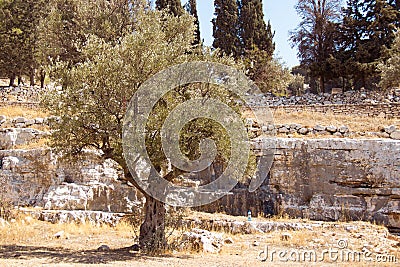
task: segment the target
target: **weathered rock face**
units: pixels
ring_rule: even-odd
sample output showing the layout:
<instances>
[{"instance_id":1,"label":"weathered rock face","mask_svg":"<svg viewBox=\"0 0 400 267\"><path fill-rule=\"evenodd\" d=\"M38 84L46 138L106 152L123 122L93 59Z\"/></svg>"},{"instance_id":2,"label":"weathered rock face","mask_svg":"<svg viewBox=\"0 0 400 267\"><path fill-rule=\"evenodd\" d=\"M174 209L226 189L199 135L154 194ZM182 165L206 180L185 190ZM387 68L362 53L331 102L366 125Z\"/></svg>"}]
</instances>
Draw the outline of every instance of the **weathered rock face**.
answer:
<instances>
[{"instance_id":1,"label":"weathered rock face","mask_svg":"<svg viewBox=\"0 0 400 267\"><path fill-rule=\"evenodd\" d=\"M286 213L294 217L302 217L319 220L367 220L382 223L394 230L400 231L400 141L387 139L305 139L277 138L273 165L267 178L259 189L252 193L248 193L248 184L239 184L231 194L216 202L198 209L205 211L223 211L233 215L247 215L247 211L251 210L253 216L262 215L276 215ZM92 152L74 163L60 160L50 150L0 150L0 188L2 195L13 200L15 205L39 206L53 210L90 210L110 212L125 212L136 211L142 202L135 189L122 184L118 179L122 174L117 164L110 160L101 160L99 156ZM257 139L254 145L257 150L262 142L271 142L267 139ZM204 176L210 175L204 172Z\"/></svg>"},{"instance_id":2,"label":"weathered rock face","mask_svg":"<svg viewBox=\"0 0 400 267\"><path fill-rule=\"evenodd\" d=\"M209 211L225 211L230 214L237 215L246 215L249 208L255 216L260 213L267 216L285 213L295 217L304 217L319 220L367 220L383 223L394 230L400 230L400 141L377 139L356 140L352 139L297 139L277 138L275 158L269 174L262 187L252 194L246 190L246 185L239 185L232 194L215 203L199 209ZM270 142L265 139L260 139L257 143Z\"/></svg>"},{"instance_id":3,"label":"weathered rock face","mask_svg":"<svg viewBox=\"0 0 400 267\"><path fill-rule=\"evenodd\" d=\"M140 208L142 200L138 198L136 189L124 185L118 180L123 175L117 163L111 160L103 160L93 152L89 152L83 157L75 162L69 162L61 160L50 150L6 150L0 151L0 184L3 198L11 199L15 205L24 206L38 206L54 210L86 210L116 212L132 212Z\"/></svg>"}]
</instances>

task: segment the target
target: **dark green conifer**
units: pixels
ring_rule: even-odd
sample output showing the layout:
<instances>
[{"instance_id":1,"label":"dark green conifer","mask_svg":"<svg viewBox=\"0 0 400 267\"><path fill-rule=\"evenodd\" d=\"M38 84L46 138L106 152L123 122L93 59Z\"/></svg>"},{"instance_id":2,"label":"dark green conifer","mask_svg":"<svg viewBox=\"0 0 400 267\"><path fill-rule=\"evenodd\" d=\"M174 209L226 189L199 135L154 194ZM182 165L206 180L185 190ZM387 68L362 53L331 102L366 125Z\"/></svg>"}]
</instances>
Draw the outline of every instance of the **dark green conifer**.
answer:
<instances>
[{"instance_id":1,"label":"dark green conifer","mask_svg":"<svg viewBox=\"0 0 400 267\"><path fill-rule=\"evenodd\" d=\"M214 0L215 12L216 17L212 20L213 26L213 36L214 38L213 47L221 49L222 52L228 55L232 55L237 58L240 55L241 45L239 37L239 33L238 29L239 23L239 11L238 4L236 0Z\"/></svg>"},{"instance_id":2,"label":"dark green conifer","mask_svg":"<svg viewBox=\"0 0 400 267\"><path fill-rule=\"evenodd\" d=\"M183 14L184 10L181 4L180 0L156 0L156 8L159 10L165 10L163 9L169 10L167 11L175 16L179 16Z\"/></svg>"}]
</instances>

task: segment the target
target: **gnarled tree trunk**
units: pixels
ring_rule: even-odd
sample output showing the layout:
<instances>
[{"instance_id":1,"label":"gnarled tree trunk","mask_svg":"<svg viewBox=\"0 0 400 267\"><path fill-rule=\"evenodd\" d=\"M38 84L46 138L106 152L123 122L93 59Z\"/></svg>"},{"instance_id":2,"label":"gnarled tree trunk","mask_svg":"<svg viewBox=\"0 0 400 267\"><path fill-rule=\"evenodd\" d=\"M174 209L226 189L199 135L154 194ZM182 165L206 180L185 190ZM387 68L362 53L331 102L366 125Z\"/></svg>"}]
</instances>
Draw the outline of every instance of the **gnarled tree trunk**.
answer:
<instances>
[{"instance_id":1,"label":"gnarled tree trunk","mask_svg":"<svg viewBox=\"0 0 400 267\"><path fill-rule=\"evenodd\" d=\"M155 199L150 196L146 196L146 202L144 208L144 213L145 215L144 220L140 228L139 245L142 250L149 253L159 253L164 251L166 245L165 232L165 215L166 213L165 204Z\"/></svg>"},{"instance_id":2,"label":"gnarled tree trunk","mask_svg":"<svg viewBox=\"0 0 400 267\"><path fill-rule=\"evenodd\" d=\"M154 254L158 254L164 252L167 245L165 234L165 225L166 211L165 204L150 196L139 186L133 178L126 164L125 160L121 157L113 158L113 159L120 163L124 170L125 174L125 179L131 183L146 197L146 201L144 207L144 219L140 227L139 242L139 246L141 250L147 253ZM166 175L163 178L169 181L176 177L184 172L178 169L171 171ZM160 171L160 168L157 170Z\"/></svg>"},{"instance_id":3,"label":"gnarled tree trunk","mask_svg":"<svg viewBox=\"0 0 400 267\"><path fill-rule=\"evenodd\" d=\"M165 204L154 198L146 194L146 202L144 207L144 211L145 215L144 220L140 228L139 243L140 248L145 252L149 253L156 254L162 253L166 249L167 243L165 235L165 225L166 211ZM184 172L180 170L176 169L171 171L166 175L163 178L170 181Z\"/></svg>"}]
</instances>

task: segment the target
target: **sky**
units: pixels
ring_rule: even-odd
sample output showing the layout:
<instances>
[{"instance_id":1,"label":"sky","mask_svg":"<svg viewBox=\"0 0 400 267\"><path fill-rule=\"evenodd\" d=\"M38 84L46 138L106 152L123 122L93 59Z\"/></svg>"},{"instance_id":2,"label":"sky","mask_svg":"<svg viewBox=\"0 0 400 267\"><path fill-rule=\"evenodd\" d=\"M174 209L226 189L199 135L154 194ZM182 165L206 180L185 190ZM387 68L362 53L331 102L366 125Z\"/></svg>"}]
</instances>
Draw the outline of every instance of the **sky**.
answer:
<instances>
[{"instance_id":1,"label":"sky","mask_svg":"<svg viewBox=\"0 0 400 267\"><path fill-rule=\"evenodd\" d=\"M289 31L295 29L300 20L294 8L294 7L298 0L263 0L264 18L266 21L270 20L273 31L275 31L275 35L274 40L276 45L275 56L280 58L289 68L299 64L296 54L298 49L294 48L292 49L288 40L289 38ZM203 39L206 45L211 46L213 41L212 32L212 25L211 20L212 20L214 11L213 0L197 0L197 6L200 23L201 38ZM184 4L186 0L181 0Z\"/></svg>"}]
</instances>

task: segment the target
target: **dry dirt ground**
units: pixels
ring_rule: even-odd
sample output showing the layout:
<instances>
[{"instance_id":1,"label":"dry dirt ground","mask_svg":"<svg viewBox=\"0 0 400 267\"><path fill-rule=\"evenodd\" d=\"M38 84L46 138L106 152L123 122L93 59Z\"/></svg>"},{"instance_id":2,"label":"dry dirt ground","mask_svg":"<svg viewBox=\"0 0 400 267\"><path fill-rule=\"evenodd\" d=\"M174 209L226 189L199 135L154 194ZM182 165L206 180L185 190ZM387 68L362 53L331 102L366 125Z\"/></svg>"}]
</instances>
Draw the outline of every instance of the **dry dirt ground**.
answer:
<instances>
[{"instance_id":1,"label":"dry dirt ground","mask_svg":"<svg viewBox=\"0 0 400 267\"><path fill-rule=\"evenodd\" d=\"M129 224L122 223L115 227L103 226L94 226L87 224L53 224L36 220L30 217L26 217L8 225L0 226L0 266L154 266L271 266L391 266L400 265L400 237L389 234L385 227L363 222L341 223L323 223L319 229L292 231L274 231L266 233L232 235L224 232L223 237L233 239L233 244L224 244L219 254L213 254L191 251L185 248L181 251L172 251L160 256L150 256L132 250L136 233ZM312 222L303 220L275 219L281 222L296 222L300 224L312 224ZM98 252L97 248L102 245L108 245L111 250ZM229 219L243 221L245 217L229 217ZM210 215L214 220L227 215ZM64 232L60 238L54 237L59 230ZM316 256L316 261L310 257L312 250ZM382 263L377 261L392 261L388 263ZM323 256L325 261L320 261Z\"/></svg>"}]
</instances>

